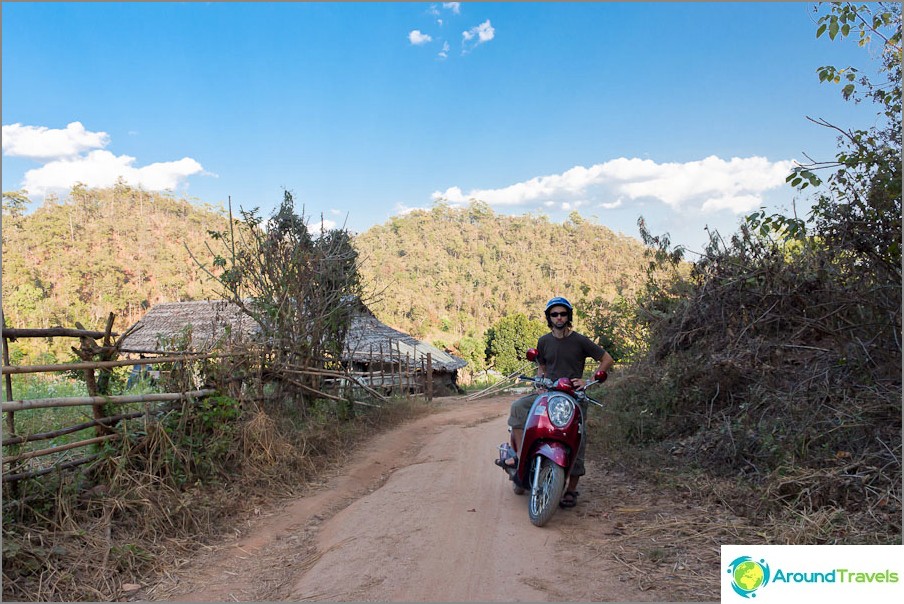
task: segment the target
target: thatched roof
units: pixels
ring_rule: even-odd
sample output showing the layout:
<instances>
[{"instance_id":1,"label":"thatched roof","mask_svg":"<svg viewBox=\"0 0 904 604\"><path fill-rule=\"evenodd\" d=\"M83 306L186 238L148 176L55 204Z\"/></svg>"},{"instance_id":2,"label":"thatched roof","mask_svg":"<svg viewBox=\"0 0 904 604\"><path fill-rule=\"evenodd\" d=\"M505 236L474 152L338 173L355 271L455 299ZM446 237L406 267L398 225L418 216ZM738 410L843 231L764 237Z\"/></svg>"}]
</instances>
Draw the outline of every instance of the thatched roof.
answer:
<instances>
[{"instance_id":1,"label":"thatched roof","mask_svg":"<svg viewBox=\"0 0 904 604\"><path fill-rule=\"evenodd\" d=\"M123 348L129 350L159 350L163 351L190 350L209 350L227 338L238 338L246 340L254 335L259 329L256 323L236 306L223 300L217 301L199 301L161 303L152 307L137 324L140 328L123 340ZM190 325L190 341L181 346L181 336Z\"/></svg>"},{"instance_id":2,"label":"thatched roof","mask_svg":"<svg viewBox=\"0 0 904 604\"><path fill-rule=\"evenodd\" d=\"M392 360L398 361L399 354L403 360L410 358L412 364L419 366L425 361L427 353L431 354L432 367L436 370L450 372L468 365L466 361L431 345L381 323L369 310L365 309L353 318L346 340L346 352L343 360L366 363L378 360L388 362Z\"/></svg>"},{"instance_id":3,"label":"thatched roof","mask_svg":"<svg viewBox=\"0 0 904 604\"><path fill-rule=\"evenodd\" d=\"M253 339L259 331L257 324L234 305L226 301L167 302L156 305L137 323L142 327L123 340L124 350L168 351L183 350L206 351L227 338ZM365 307L361 305L353 318L346 340L344 361L365 363L378 362L390 363L399 362L399 352L403 361L419 367L425 362L427 352L431 354L433 368L438 371L451 372L465 366L468 362L382 323ZM191 340L186 347L173 342L190 325Z\"/></svg>"}]
</instances>

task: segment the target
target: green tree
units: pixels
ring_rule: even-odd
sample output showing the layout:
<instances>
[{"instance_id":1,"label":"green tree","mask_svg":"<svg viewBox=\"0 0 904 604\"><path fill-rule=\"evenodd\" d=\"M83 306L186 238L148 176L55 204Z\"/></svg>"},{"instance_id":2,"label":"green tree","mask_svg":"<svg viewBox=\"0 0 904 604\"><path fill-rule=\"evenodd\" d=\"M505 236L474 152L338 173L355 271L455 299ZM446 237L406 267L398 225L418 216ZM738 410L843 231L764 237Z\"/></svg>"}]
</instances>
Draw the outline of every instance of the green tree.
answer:
<instances>
[{"instance_id":1,"label":"green tree","mask_svg":"<svg viewBox=\"0 0 904 604\"><path fill-rule=\"evenodd\" d=\"M525 364L525 354L528 349L536 346L538 338L548 331L548 327L542 322L530 319L522 313L516 313L502 318L487 330L486 342L487 340L486 355L496 369L502 373L507 375L516 371Z\"/></svg>"},{"instance_id":2,"label":"green tree","mask_svg":"<svg viewBox=\"0 0 904 604\"><path fill-rule=\"evenodd\" d=\"M363 301L357 266L357 254L346 231L339 229L323 231L317 236L312 235L302 214L296 213L292 193L285 191L282 203L265 224L255 209L241 212L242 220L235 220L229 229L210 234L223 245L212 259L212 266L200 266L220 283L224 297L239 307L259 325L264 340L274 353L272 368L274 375L282 377L284 386L299 395L298 400L304 401L301 395L317 387L317 378L298 377L297 369L329 366L338 363L352 316Z\"/></svg>"},{"instance_id":3,"label":"green tree","mask_svg":"<svg viewBox=\"0 0 904 604\"><path fill-rule=\"evenodd\" d=\"M841 95L852 102L872 101L877 106L877 121L867 128L846 129L822 119L807 118L815 123L838 132L839 149L834 159L798 165L787 178L790 184L802 191L810 186L818 190L809 218L815 240L827 250L836 250L836 261L860 267L858 273L867 265L872 271L899 281L901 277L901 241L902 157L901 153L902 71L902 8L900 3L857 4L846 2L818 3L813 10L820 14L816 36L841 41L856 34L861 47L881 46L878 82L853 67L820 66L816 71L820 82L842 85ZM779 215L766 216L765 212L757 212L747 218L748 224L762 233L772 232L784 237L804 238L807 234L804 221ZM817 173L829 172L824 181Z\"/></svg>"},{"instance_id":4,"label":"green tree","mask_svg":"<svg viewBox=\"0 0 904 604\"><path fill-rule=\"evenodd\" d=\"M9 220L11 224L17 224L19 220L25 214L28 205L30 201L25 190L10 192L3 192L2 197L2 213Z\"/></svg>"},{"instance_id":5,"label":"green tree","mask_svg":"<svg viewBox=\"0 0 904 604\"><path fill-rule=\"evenodd\" d=\"M576 314L587 326L586 335L600 344L613 358L616 362L632 362L641 358L646 351L648 330L644 322L639 319L635 302L619 294L612 302L597 296L591 300L581 300L577 306Z\"/></svg>"},{"instance_id":6,"label":"green tree","mask_svg":"<svg viewBox=\"0 0 904 604\"><path fill-rule=\"evenodd\" d=\"M486 347L486 341L482 339L469 336L465 336L458 341L455 346L456 349L455 354L461 358L468 362L468 368L472 374L487 370Z\"/></svg>"}]
</instances>

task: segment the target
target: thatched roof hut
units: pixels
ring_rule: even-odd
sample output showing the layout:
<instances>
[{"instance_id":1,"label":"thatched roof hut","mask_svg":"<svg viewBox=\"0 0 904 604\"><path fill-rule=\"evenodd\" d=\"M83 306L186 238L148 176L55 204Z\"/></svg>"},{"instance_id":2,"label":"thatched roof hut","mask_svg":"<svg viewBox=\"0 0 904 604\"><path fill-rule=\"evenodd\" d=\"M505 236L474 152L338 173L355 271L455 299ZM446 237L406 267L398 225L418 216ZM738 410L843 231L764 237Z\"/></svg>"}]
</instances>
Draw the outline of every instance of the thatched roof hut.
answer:
<instances>
[{"instance_id":1,"label":"thatched roof hut","mask_svg":"<svg viewBox=\"0 0 904 604\"><path fill-rule=\"evenodd\" d=\"M403 365L407 362L416 366L421 366L425 363L426 355L430 352L433 370L451 373L467 365L466 361L431 345L381 323L368 309L362 307L352 321L346 340L344 361L362 364L368 364L373 362L396 363L401 358Z\"/></svg>"},{"instance_id":2,"label":"thatched roof hut","mask_svg":"<svg viewBox=\"0 0 904 604\"><path fill-rule=\"evenodd\" d=\"M126 337L123 342L123 350L136 352L189 350L194 351L205 351L231 338L245 340L253 339L259 332L257 324L234 304L221 300L163 303L153 306L138 323L141 328ZM452 373L466 365L466 361L386 325L379 321L362 303L352 321L346 340L343 361L363 366L374 364L391 365L400 363L404 366L424 367L427 353L430 353L434 371Z\"/></svg>"}]
</instances>

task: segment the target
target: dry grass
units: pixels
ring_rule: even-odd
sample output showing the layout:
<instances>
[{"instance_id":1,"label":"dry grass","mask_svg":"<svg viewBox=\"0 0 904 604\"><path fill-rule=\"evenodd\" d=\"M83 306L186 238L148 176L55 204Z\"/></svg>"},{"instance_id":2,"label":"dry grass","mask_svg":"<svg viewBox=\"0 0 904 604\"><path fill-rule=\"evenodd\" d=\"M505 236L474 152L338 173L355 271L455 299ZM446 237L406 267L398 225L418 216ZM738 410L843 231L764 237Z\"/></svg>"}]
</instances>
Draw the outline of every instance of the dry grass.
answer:
<instances>
[{"instance_id":1,"label":"dry grass","mask_svg":"<svg viewBox=\"0 0 904 604\"><path fill-rule=\"evenodd\" d=\"M409 417L431 412L431 406L417 401L402 401L357 416L354 421L309 421L300 429L297 421L267 413L252 404L230 436L232 453L220 456L221 466L204 465L204 477L190 475L202 468L173 430L160 423L149 423L144 436L107 453L87 471L45 476L45 480L27 480L18 499L4 499L3 542L3 599L21 601L114 601L126 597L137 584L147 584L229 529L235 520L265 502L293 496L353 449L358 442Z\"/></svg>"}]
</instances>

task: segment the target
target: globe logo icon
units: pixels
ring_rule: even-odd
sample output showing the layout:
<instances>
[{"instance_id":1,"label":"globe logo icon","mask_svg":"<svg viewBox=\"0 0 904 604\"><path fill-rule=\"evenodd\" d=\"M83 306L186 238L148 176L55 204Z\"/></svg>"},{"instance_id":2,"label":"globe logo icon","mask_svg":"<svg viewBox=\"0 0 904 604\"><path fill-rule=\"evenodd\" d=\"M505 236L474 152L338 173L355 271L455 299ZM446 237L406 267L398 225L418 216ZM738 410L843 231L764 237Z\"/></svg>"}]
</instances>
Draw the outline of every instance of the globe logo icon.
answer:
<instances>
[{"instance_id":1,"label":"globe logo icon","mask_svg":"<svg viewBox=\"0 0 904 604\"><path fill-rule=\"evenodd\" d=\"M730 563L728 567L727 572L732 576L732 588L739 595L745 598L751 598L756 597L755 591L768 584L770 577L770 572L768 564L767 565L763 559L758 562L747 556L741 556Z\"/></svg>"}]
</instances>

